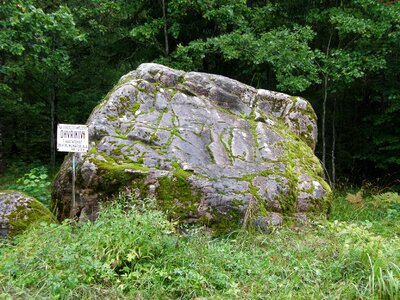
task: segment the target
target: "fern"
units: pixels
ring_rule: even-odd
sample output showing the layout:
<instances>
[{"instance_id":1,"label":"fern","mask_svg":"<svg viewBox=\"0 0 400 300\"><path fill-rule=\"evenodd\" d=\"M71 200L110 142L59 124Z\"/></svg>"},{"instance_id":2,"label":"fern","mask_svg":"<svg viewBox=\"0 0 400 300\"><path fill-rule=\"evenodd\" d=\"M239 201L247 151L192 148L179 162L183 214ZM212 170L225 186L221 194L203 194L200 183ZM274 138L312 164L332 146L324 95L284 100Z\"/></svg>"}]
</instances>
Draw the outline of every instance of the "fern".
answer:
<instances>
[{"instance_id":1,"label":"fern","mask_svg":"<svg viewBox=\"0 0 400 300\"><path fill-rule=\"evenodd\" d=\"M400 196L398 193L392 192L387 192L385 193L376 195L372 197L372 203L376 206L385 207L389 207L398 204L400 204Z\"/></svg>"},{"instance_id":2,"label":"fern","mask_svg":"<svg viewBox=\"0 0 400 300\"><path fill-rule=\"evenodd\" d=\"M363 198L363 193L361 190L355 194L348 193L346 197L346 200L350 202L352 204L358 208L362 208L365 204L366 203L364 199Z\"/></svg>"}]
</instances>

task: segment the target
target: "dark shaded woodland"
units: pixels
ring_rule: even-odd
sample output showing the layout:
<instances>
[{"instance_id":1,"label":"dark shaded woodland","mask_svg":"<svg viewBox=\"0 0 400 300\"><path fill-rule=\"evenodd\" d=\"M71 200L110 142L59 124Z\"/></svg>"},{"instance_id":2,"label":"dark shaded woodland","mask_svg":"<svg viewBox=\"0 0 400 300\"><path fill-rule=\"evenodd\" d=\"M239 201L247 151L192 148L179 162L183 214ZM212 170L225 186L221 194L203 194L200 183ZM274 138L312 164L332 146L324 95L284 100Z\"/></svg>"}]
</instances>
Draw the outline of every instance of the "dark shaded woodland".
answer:
<instances>
[{"instance_id":1,"label":"dark shaded woodland","mask_svg":"<svg viewBox=\"0 0 400 300\"><path fill-rule=\"evenodd\" d=\"M234 78L256 87L280 91L305 97L312 102L319 118L319 142L316 152L326 168L328 176L332 182L344 180L354 183L380 178L386 183L399 179L400 151L400 63L400 2L371 0L326 1L158 0L146 1L112 0L0 0L0 125L2 170L15 160L29 161L38 160L55 167L64 156L55 152L55 130L57 123L84 123L91 111L122 75L144 62L157 62L176 68L214 73Z\"/></svg>"}]
</instances>

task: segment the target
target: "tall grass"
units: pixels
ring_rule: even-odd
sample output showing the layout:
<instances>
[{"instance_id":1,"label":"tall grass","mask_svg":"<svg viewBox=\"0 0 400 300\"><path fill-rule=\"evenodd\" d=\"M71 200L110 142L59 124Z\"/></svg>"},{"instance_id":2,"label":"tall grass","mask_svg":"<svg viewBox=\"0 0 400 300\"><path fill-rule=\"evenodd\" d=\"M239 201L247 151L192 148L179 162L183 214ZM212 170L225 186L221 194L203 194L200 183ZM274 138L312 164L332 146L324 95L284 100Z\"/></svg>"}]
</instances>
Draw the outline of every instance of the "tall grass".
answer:
<instances>
[{"instance_id":1,"label":"tall grass","mask_svg":"<svg viewBox=\"0 0 400 300\"><path fill-rule=\"evenodd\" d=\"M148 201L143 205L126 195L120 195L118 201L102 208L98 219L93 223L75 224L67 221L58 225L43 224L19 236L15 240L3 241L0 247L0 299L194 299L198 298L217 299L399 299L400 242L394 233L381 236L357 214L330 221L314 223L298 228L281 227L268 234L246 231L216 238L210 235L206 229L199 227L181 227L170 221ZM344 205L343 198L337 200L334 205ZM332 218L339 211L334 206ZM395 216L394 222L399 222L400 218Z\"/></svg>"}]
</instances>

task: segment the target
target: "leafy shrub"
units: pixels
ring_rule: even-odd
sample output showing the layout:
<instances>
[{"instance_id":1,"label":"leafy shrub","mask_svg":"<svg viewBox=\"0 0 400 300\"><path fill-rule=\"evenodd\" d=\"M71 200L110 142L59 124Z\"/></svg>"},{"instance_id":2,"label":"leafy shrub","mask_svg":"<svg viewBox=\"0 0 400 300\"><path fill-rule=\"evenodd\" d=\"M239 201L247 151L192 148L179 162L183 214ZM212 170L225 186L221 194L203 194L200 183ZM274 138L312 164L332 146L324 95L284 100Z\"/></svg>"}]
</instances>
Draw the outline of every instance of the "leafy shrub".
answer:
<instances>
[{"instance_id":1,"label":"leafy shrub","mask_svg":"<svg viewBox=\"0 0 400 300\"><path fill-rule=\"evenodd\" d=\"M9 185L8 188L18 190L24 192L29 195L35 198L44 204L44 205L49 206L51 197L49 187L51 183L49 179L47 167L42 166L38 167L32 169L16 181L16 184Z\"/></svg>"}]
</instances>

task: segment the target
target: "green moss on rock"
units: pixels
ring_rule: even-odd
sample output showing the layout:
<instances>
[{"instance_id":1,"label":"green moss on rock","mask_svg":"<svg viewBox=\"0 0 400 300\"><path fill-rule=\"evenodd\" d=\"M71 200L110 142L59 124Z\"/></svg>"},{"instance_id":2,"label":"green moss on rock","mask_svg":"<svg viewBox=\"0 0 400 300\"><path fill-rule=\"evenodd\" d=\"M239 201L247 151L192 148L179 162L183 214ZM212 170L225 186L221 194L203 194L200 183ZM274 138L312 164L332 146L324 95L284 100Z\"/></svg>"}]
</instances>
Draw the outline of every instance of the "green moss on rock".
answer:
<instances>
[{"instance_id":1,"label":"green moss on rock","mask_svg":"<svg viewBox=\"0 0 400 300\"><path fill-rule=\"evenodd\" d=\"M132 109L131 110L134 115L139 109L141 105L139 104L141 103L136 102L132 105Z\"/></svg>"},{"instance_id":2,"label":"green moss on rock","mask_svg":"<svg viewBox=\"0 0 400 300\"><path fill-rule=\"evenodd\" d=\"M40 202L32 197L20 192L16 191L1 191L0 196L4 199L8 196L12 195L13 200L10 200L8 204L12 202L14 206L10 213L1 217L8 219L8 236L11 237L15 236L21 233L32 226L35 226L43 222L48 223L53 223L57 222L55 217L48 208L47 208Z\"/></svg>"},{"instance_id":3,"label":"green moss on rock","mask_svg":"<svg viewBox=\"0 0 400 300\"><path fill-rule=\"evenodd\" d=\"M218 216L218 220L215 220L214 222L207 224L212 230L212 232L214 236L218 236L226 234L229 234L236 230L239 230L241 226L241 222L244 216L243 214L238 207L231 210L230 210L229 214L222 215L217 213L214 213L214 215Z\"/></svg>"},{"instance_id":4,"label":"green moss on rock","mask_svg":"<svg viewBox=\"0 0 400 300\"><path fill-rule=\"evenodd\" d=\"M98 189L107 195L110 195L117 192L123 185L130 186L132 182L138 179L143 179L147 174L150 169L143 164L143 159L134 163L131 160L117 161L112 157L104 153L97 151L96 147L92 147L88 154L90 157L90 161L97 166L97 173L102 179L98 181Z\"/></svg>"},{"instance_id":5,"label":"green moss on rock","mask_svg":"<svg viewBox=\"0 0 400 300\"><path fill-rule=\"evenodd\" d=\"M201 196L199 192L195 191L188 181L188 179L192 174L180 168L177 163L173 163L172 176L164 176L158 179L159 185L156 191L160 205L172 218L179 219L198 216L196 205L200 200Z\"/></svg>"}]
</instances>

